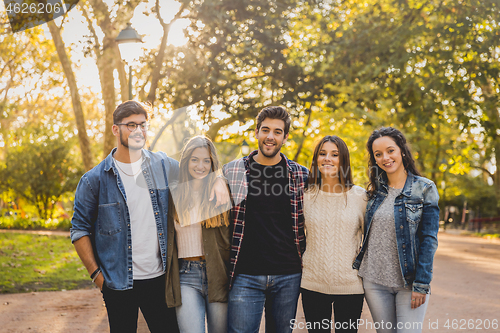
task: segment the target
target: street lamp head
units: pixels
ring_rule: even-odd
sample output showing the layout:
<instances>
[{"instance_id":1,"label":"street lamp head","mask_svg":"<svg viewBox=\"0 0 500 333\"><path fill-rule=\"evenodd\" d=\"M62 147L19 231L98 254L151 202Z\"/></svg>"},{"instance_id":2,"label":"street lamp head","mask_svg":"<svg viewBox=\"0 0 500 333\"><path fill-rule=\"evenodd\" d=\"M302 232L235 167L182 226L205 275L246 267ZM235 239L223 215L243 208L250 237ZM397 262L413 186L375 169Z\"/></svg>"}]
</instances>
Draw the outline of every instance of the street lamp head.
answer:
<instances>
[{"instance_id":1,"label":"street lamp head","mask_svg":"<svg viewBox=\"0 0 500 333\"><path fill-rule=\"evenodd\" d=\"M118 44L120 50L120 54L123 60L130 66L139 59L142 54L142 50L136 43L142 43L142 38L134 28L132 28L131 23L127 23L127 27L123 29L115 39Z\"/></svg>"},{"instance_id":2,"label":"street lamp head","mask_svg":"<svg viewBox=\"0 0 500 333\"><path fill-rule=\"evenodd\" d=\"M241 145L241 151L244 156L247 156L248 155L250 151L250 147L248 143L247 144L246 140L243 140L242 144Z\"/></svg>"},{"instance_id":3,"label":"street lamp head","mask_svg":"<svg viewBox=\"0 0 500 333\"><path fill-rule=\"evenodd\" d=\"M116 42L120 44L123 43L142 43L142 38L134 28L132 28L131 23L127 23L127 27L123 29L115 39Z\"/></svg>"}]
</instances>

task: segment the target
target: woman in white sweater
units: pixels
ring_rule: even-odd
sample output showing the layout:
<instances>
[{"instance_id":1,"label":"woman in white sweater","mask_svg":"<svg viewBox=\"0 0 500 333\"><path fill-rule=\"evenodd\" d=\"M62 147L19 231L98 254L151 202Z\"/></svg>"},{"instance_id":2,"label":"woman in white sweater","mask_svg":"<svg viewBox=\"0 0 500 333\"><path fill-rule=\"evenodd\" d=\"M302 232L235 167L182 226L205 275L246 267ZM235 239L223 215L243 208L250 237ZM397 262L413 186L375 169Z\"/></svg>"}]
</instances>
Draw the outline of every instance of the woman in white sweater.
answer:
<instances>
[{"instance_id":1,"label":"woman in white sweater","mask_svg":"<svg viewBox=\"0 0 500 333\"><path fill-rule=\"evenodd\" d=\"M311 166L307 189L304 198L304 210L307 244L303 259L303 272L301 285L302 301L308 332L329 332L333 329L337 332L357 332L356 324L361 315L364 296L362 281L356 270L352 269L352 263L355 258L360 245L363 231L363 220L366 207L366 193L364 189L353 184L350 163L349 151L344 141L336 136L326 136L316 145ZM332 320L332 302L334 313L334 320Z\"/></svg>"}]
</instances>

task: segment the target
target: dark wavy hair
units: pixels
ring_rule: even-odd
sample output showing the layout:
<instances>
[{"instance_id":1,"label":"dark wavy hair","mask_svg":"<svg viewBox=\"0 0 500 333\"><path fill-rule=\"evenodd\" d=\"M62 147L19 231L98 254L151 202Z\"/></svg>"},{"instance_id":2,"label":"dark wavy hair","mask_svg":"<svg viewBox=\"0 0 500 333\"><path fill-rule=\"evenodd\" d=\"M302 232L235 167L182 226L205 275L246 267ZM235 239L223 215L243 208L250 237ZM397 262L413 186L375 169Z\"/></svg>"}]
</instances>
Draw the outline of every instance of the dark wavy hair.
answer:
<instances>
[{"instance_id":1,"label":"dark wavy hair","mask_svg":"<svg viewBox=\"0 0 500 333\"><path fill-rule=\"evenodd\" d=\"M338 176L340 183L345 190L350 189L353 185L352 172L350 164L350 157L348 148L344 141L340 137L333 135L327 135L320 140L317 144L314 151L308 180L307 189L309 191L317 190L321 188L321 173L319 169L317 161L318 159L319 153L326 142L332 142L337 146L339 153L339 164L340 168Z\"/></svg>"},{"instance_id":2,"label":"dark wavy hair","mask_svg":"<svg viewBox=\"0 0 500 333\"><path fill-rule=\"evenodd\" d=\"M262 123L266 118L284 120L284 135L287 135L289 132L291 122L291 118L289 113L284 107L280 106L269 106L262 109L259 113L256 118L256 127L259 131Z\"/></svg>"},{"instance_id":3,"label":"dark wavy hair","mask_svg":"<svg viewBox=\"0 0 500 333\"><path fill-rule=\"evenodd\" d=\"M370 198L374 195L378 188L378 179L381 175L387 182L387 175L376 163L372 147L375 140L384 136L389 137L397 144L401 151L403 164L406 171L418 176L420 176L420 174L416 167L412 154L405 137L402 132L392 127L381 127L381 128L373 131L368 140L366 145L369 155L368 169L369 183L367 189L368 194Z\"/></svg>"},{"instance_id":4,"label":"dark wavy hair","mask_svg":"<svg viewBox=\"0 0 500 333\"><path fill-rule=\"evenodd\" d=\"M113 123L115 124L120 123L123 119L128 117L134 114L141 114L145 116L146 120L148 119L148 115L151 111L151 105L149 102L143 103L134 100L130 100L120 104L113 113Z\"/></svg>"}]
</instances>

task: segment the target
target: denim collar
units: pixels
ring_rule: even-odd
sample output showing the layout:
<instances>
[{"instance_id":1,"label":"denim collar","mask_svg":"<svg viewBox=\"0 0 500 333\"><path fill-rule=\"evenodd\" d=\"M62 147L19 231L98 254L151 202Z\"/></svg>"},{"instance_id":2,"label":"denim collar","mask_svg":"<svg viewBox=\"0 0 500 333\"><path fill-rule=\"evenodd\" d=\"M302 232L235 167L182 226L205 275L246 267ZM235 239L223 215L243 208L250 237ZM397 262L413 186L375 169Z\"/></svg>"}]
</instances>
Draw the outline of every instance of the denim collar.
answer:
<instances>
[{"instance_id":1,"label":"denim collar","mask_svg":"<svg viewBox=\"0 0 500 333\"><path fill-rule=\"evenodd\" d=\"M407 177L402 191L401 194L407 197L410 197L411 195L412 186L414 181L415 175L414 175L409 171L407 171ZM378 176L379 190L382 188L387 195L388 191L387 177L385 172Z\"/></svg>"},{"instance_id":2,"label":"denim collar","mask_svg":"<svg viewBox=\"0 0 500 333\"><path fill-rule=\"evenodd\" d=\"M113 170L116 174L116 171L114 167L113 154L116 152L117 148L115 147L106 158L104 161L104 171L108 172L109 170L113 168ZM142 155L144 159L144 162L149 162L151 159L151 152L147 150L143 149L142 150Z\"/></svg>"}]
</instances>

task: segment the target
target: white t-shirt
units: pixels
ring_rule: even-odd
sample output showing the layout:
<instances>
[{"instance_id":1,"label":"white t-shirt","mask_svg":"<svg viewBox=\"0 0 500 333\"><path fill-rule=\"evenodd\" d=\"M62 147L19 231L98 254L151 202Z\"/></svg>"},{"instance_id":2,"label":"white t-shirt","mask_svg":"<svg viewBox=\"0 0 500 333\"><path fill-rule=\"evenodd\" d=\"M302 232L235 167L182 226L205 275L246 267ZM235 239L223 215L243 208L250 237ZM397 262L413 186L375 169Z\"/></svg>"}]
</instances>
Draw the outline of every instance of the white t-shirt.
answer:
<instances>
[{"instance_id":1,"label":"white t-shirt","mask_svg":"<svg viewBox=\"0 0 500 333\"><path fill-rule=\"evenodd\" d=\"M163 267L160 252L158 234L150 195L145 179L141 170L141 166L143 158L133 163L124 163L120 162L115 159L114 161L119 171L120 177L124 186L126 195L126 199L130 217L132 245L133 279L138 280L149 279L157 277L163 274Z\"/></svg>"}]
</instances>

